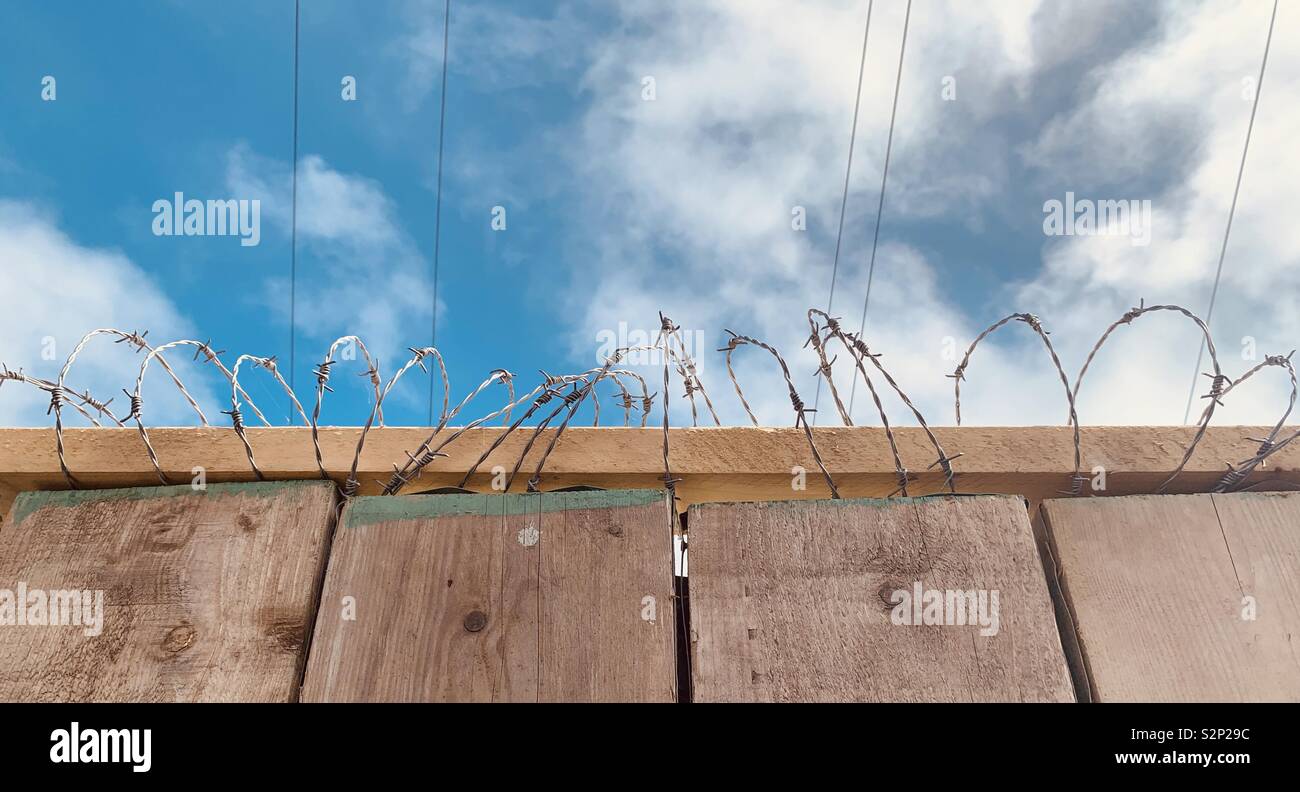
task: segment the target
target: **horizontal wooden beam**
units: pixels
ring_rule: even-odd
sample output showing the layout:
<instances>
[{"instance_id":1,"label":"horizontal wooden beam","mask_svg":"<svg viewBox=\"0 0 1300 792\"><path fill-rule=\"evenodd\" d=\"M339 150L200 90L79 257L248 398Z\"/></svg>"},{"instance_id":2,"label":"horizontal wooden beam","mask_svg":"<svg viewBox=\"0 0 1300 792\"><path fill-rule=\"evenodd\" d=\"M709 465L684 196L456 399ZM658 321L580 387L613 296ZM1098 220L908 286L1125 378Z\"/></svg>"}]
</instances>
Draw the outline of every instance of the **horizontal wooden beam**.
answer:
<instances>
[{"instance_id":1,"label":"horizontal wooden beam","mask_svg":"<svg viewBox=\"0 0 1300 792\"><path fill-rule=\"evenodd\" d=\"M828 491L801 429L729 427L725 428L674 428L669 431L670 459L683 509L691 503L828 497ZM1072 431L1067 427L963 427L934 429L947 454L962 453L954 463L958 491L1019 494L1034 503L1068 489L1073 466ZM663 432L657 428L573 427L565 431L546 463L540 489L585 485L607 488L663 488ZM1176 467L1195 427L1087 427L1082 430L1083 470L1106 469L1105 495L1152 493ZM64 434L67 464L83 487L99 489L160 483L136 429L68 429ZM151 428L149 436L166 476L174 483L190 482L200 467L209 482L254 480L244 447L235 432L227 428ZM872 427L827 427L814 429L815 442L843 497L882 497L897 487L892 456L883 429ZM18 491L67 488L59 466L53 429L0 429L0 506L5 508ZM1259 445L1244 438L1268 432L1261 427L1211 427L1182 475L1168 490L1172 492L1209 491L1230 463L1249 457ZM271 480L319 477L308 428L248 428L247 433L260 469ZM371 429L358 467L362 494L377 494L394 468L430 434L426 427L387 427ZM500 427L469 430L404 491L417 492L455 484L501 432ZM917 476L910 494L936 493L942 486L942 473L928 468L936 454L921 429L906 427L894 430L904 465ZM334 480L342 483L352 463L360 428L321 428L320 441L325 466ZM520 429L491 454L467 487L476 491L491 491L493 466L512 470L533 431ZM1277 452L1248 482L1282 482L1278 488L1300 485L1300 443ZM522 491L554 433L547 429L537 438L511 489ZM807 489L795 489L794 467L805 468Z\"/></svg>"}]
</instances>

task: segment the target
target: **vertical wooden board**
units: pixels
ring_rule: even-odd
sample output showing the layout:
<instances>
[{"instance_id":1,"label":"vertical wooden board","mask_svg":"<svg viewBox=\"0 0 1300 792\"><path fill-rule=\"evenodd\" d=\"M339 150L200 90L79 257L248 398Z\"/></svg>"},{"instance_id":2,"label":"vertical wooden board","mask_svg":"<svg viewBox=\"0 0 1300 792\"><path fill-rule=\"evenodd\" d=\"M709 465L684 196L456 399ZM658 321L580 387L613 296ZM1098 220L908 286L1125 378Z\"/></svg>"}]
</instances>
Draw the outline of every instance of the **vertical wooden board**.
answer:
<instances>
[{"instance_id":1,"label":"vertical wooden board","mask_svg":"<svg viewBox=\"0 0 1300 792\"><path fill-rule=\"evenodd\" d=\"M518 495L441 495L357 498L348 504L332 552L302 697L307 701L495 701L672 699L674 686L670 535L665 523L663 495L649 490ZM658 608L656 621L641 620L641 599L653 595ZM341 618L340 604L347 595L356 598L355 620Z\"/></svg>"},{"instance_id":2,"label":"vertical wooden board","mask_svg":"<svg viewBox=\"0 0 1300 792\"><path fill-rule=\"evenodd\" d=\"M518 602L535 601L535 586L526 574L506 573L535 563L536 550L505 536L502 506L525 507L523 499L465 495L396 497L354 499L347 506L333 546L303 694L304 700L379 701L479 701L512 700L520 694L510 683L520 681L505 661L519 652L536 655L529 642L531 619ZM515 618L522 616L524 629L516 629Z\"/></svg>"},{"instance_id":3,"label":"vertical wooden board","mask_svg":"<svg viewBox=\"0 0 1300 792\"><path fill-rule=\"evenodd\" d=\"M696 701L1074 701L1043 571L1022 500L1008 497L963 497L957 498L777 502L693 505L688 515L692 637L692 673ZM986 592L986 624L963 624L953 610L951 624L896 624L892 614L903 604L899 589L914 594L917 583L927 592L958 592ZM992 591L999 593L996 611L992 608Z\"/></svg>"},{"instance_id":4,"label":"vertical wooden board","mask_svg":"<svg viewBox=\"0 0 1300 792\"><path fill-rule=\"evenodd\" d=\"M1075 660L1087 674L1095 701L1300 701L1300 665L1295 646L1300 630L1300 496L1289 493L1222 495L1162 495L1045 501L1041 511L1058 566L1059 596L1073 616L1080 656ZM1246 596L1254 598L1257 618L1245 618Z\"/></svg>"},{"instance_id":5,"label":"vertical wooden board","mask_svg":"<svg viewBox=\"0 0 1300 792\"><path fill-rule=\"evenodd\" d=\"M663 494L623 490L594 500L589 492L547 493L544 513L540 584L541 596L540 697L541 701L672 701L676 699L675 604L673 597L672 534Z\"/></svg>"},{"instance_id":6,"label":"vertical wooden board","mask_svg":"<svg viewBox=\"0 0 1300 792\"><path fill-rule=\"evenodd\" d=\"M213 484L198 492L189 486L21 494L0 530L0 587L10 595L0 594L0 701L290 701L296 698L334 514L335 488L330 482ZM92 637L78 626L48 626L20 625L14 596L21 585L29 592L40 590L103 592L102 632Z\"/></svg>"}]
</instances>

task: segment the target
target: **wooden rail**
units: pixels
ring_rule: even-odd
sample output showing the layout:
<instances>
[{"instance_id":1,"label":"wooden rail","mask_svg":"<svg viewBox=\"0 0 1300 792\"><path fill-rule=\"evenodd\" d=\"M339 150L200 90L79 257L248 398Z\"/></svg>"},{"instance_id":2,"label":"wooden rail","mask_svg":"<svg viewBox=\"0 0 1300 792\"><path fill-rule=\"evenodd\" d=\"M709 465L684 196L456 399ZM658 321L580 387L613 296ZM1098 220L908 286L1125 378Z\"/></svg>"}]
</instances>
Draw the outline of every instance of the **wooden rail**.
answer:
<instances>
[{"instance_id":1,"label":"wooden rail","mask_svg":"<svg viewBox=\"0 0 1300 792\"><path fill-rule=\"evenodd\" d=\"M703 502L827 497L828 490L813 460L802 431L790 428L672 428L669 437L672 471L679 479L680 508ZM1067 427L936 428L935 432L948 454L962 453L954 463L958 491L1021 494L1034 505L1067 489L1073 466L1072 431ZM541 490L583 484L607 488L661 488L663 474L661 429L573 427L565 432L545 465ZM1092 494L1119 495L1152 493L1177 465L1195 427L1087 427L1082 430L1083 469L1087 473L1099 466L1106 469L1106 489ZM174 483L190 483L199 467L211 483L255 480L244 449L233 430L221 428L151 428L150 437L166 475ZM159 484L136 429L72 429L65 432L67 464L86 489ZM897 488L893 463L883 430L873 427L815 428L815 441L843 497L882 497ZM65 488L51 429L0 429L0 509L7 509L17 491ZM1202 492L1211 489L1229 463L1249 457L1258 445L1244 438L1268 432L1262 427L1211 427L1171 492ZM308 428L248 428L258 465L269 481L319 477ZM362 494L376 494L393 469L429 435L425 427L392 427L371 430L358 468ZM466 431L406 492L418 492L456 484L501 431L499 427ZM942 474L926 469L936 457L921 429L906 427L895 431L903 462L918 478L910 494L934 493L942 487ZM321 428L321 445L326 469L341 483L353 461L359 428ZM1299 442L1280 451L1246 483L1280 482L1283 489L1300 485L1300 446ZM491 492L493 465L512 469L532 430L519 430L488 458L467 486L474 491ZM549 429L537 440L511 490L523 490L552 434ZM806 489L796 489L795 466L806 469Z\"/></svg>"}]
</instances>

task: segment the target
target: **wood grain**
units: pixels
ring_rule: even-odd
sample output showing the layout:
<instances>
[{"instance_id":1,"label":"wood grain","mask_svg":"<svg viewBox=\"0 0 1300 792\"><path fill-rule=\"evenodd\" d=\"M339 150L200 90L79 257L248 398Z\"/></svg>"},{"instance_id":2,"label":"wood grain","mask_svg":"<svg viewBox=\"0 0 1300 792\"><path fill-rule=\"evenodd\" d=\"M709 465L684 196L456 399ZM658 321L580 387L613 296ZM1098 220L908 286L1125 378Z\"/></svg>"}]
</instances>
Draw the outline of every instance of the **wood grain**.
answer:
<instances>
[{"instance_id":1,"label":"wood grain","mask_svg":"<svg viewBox=\"0 0 1300 792\"><path fill-rule=\"evenodd\" d=\"M304 701L673 701L675 696L671 539L662 492L557 492L525 495L438 495L354 499L347 507L332 552L304 686ZM642 619L645 597L654 597L654 621ZM344 618L345 597L355 598L355 619ZM469 630L474 614L483 614L481 629Z\"/></svg>"},{"instance_id":2,"label":"wood grain","mask_svg":"<svg viewBox=\"0 0 1300 792\"><path fill-rule=\"evenodd\" d=\"M1247 493L1227 495L1177 495L1045 501L1041 510L1057 564L1058 596L1073 615L1079 654L1073 659L1087 674L1095 701L1300 701L1300 495L1293 493ZM1255 598L1255 619L1244 618L1245 597Z\"/></svg>"},{"instance_id":3,"label":"wood grain","mask_svg":"<svg viewBox=\"0 0 1300 792\"><path fill-rule=\"evenodd\" d=\"M100 492L24 493L0 529L0 589L103 591L103 632L92 637L76 626L0 625L0 701L290 701L296 698L333 516L335 489L329 482L208 486L203 492L188 486Z\"/></svg>"},{"instance_id":4,"label":"wood grain","mask_svg":"<svg viewBox=\"0 0 1300 792\"><path fill-rule=\"evenodd\" d=\"M719 504L692 506L688 516L693 676L695 701L1074 701L1044 576L1022 499L991 497ZM918 580L925 589L998 590L999 601L997 634L981 635L978 625L896 625L891 619L898 589L912 590Z\"/></svg>"},{"instance_id":5,"label":"wood grain","mask_svg":"<svg viewBox=\"0 0 1300 792\"><path fill-rule=\"evenodd\" d=\"M791 491L791 467L817 471L802 430L787 428L683 428L670 429L671 455L680 507L706 502L827 498L829 492L819 475L808 475L806 490ZM954 463L960 492L1021 494L1033 504L1067 490L1074 457L1070 427L969 427L934 429L946 451L963 455ZM611 489L661 489L663 433L659 429L569 427L549 458L541 490L584 484ZM1084 471L1100 465L1108 471L1106 496L1154 492L1178 463L1196 427L1083 427L1082 432ZM884 497L896 488L896 473L883 431L877 427L816 427L816 442L844 497ZM86 488L141 486L158 482L136 429L69 429L65 434L68 464ZM192 465L205 466L209 482L254 480L243 445L229 428L152 428L149 435L167 475L188 482ZM66 488L55 451L54 433L48 429L0 429L0 511L7 507L7 491ZM310 430L300 427L248 428L260 469L272 480L318 478ZM1258 446L1242 438L1269 432L1267 428L1212 426L1171 492L1207 491L1223 474L1222 459L1244 459ZM428 428L387 427L371 430L359 463L360 494L378 494L376 479L388 480L394 462L403 463L428 435ZM410 493L455 484L501 432L499 428L475 428L444 449L446 453L406 490ZM912 495L942 490L942 473L924 469L934 461L934 452L920 428L899 426L895 431L903 463L916 473ZM324 463L340 485L352 462L360 428L322 427L319 433ZM467 486L477 492L492 493L489 471L495 465L513 466L530 433L517 431L490 456ZM1249 481L1272 479L1300 483L1300 442L1279 451ZM524 468L530 471L555 430L543 430ZM514 485L522 490L524 475Z\"/></svg>"}]
</instances>

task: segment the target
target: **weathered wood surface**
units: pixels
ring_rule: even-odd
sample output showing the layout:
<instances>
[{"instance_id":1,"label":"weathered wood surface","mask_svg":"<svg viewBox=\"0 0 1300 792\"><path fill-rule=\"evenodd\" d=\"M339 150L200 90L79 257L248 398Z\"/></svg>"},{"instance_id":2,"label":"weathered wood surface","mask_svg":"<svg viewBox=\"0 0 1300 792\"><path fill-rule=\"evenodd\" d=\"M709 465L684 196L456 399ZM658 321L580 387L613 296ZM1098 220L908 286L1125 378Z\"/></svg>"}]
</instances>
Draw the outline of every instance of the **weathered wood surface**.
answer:
<instances>
[{"instance_id":1,"label":"weathered wood surface","mask_svg":"<svg viewBox=\"0 0 1300 792\"><path fill-rule=\"evenodd\" d=\"M681 508L703 502L826 498L829 493L817 472L802 430L789 428L671 428L672 466ZM934 430L948 454L963 453L954 463L959 491L1019 494L1034 503L1069 489L1073 460L1072 430L1065 427L939 427ZM542 490L587 483L607 489L662 488L662 433L660 429L569 427L547 461ZM1085 472L1099 465L1108 470L1106 495L1153 493L1178 463L1196 427L1084 427L1081 434ZM896 488L896 473L883 431L877 427L816 427L816 442L844 497L885 497ZM86 488L151 485L158 481L136 429L69 429L65 434L68 464ZM253 481L244 446L230 428L155 428L149 434L164 470L177 481L188 481L193 465L203 465L210 481ZM6 491L66 488L58 463L52 429L0 429L0 511L7 506ZM267 479L312 479L318 476L310 430L301 427L249 428L247 434ZM1211 427L1172 492L1208 491L1223 473L1222 459L1244 459L1259 446L1242 438L1268 432L1267 428ZM426 428L388 427L371 430L359 463L360 494L378 494L377 480L388 480L394 462L403 463L429 434ZM414 492L458 483L468 468L499 435L499 427L468 430L406 491ZM925 469L936 457L921 429L901 426L895 432L903 464L917 473L912 494L934 493L943 487L942 473ZM360 428L321 428L320 437L325 466L341 484L352 463ZM494 464L512 468L530 433L516 432L494 452L467 486L475 491L491 492L490 471ZM1300 484L1300 442L1271 456L1267 470L1259 470L1250 480L1279 479ZM555 430L543 431L524 469L530 472ZM791 468L807 468L807 490L791 490ZM514 486L521 490L528 476L519 476Z\"/></svg>"},{"instance_id":2,"label":"weathered wood surface","mask_svg":"<svg viewBox=\"0 0 1300 792\"><path fill-rule=\"evenodd\" d=\"M506 495L422 495L394 498L356 498L346 507L332 551L303 692L303 701L671 701L676 699L671 539L662 491L611 491Z\"/></svg>"},{"instance_id":3,"label":"weathered wood surface","mask_svg":"<svg viewBox=\"0 0 1300 792\"><path fill-rule=\"evenodd\" d=\"M688 518L694 700L699 701L1074 701L1074 695L1056 627L1049 593L1022 499L992 496L922 499L714 504L692 506ZM917 581L927 590L998 591L996 633L984 635L979 625L896 625L891 615L902 602L898 589L914 593Z\"/></svg>"},{"instance_id":4,"label":"weathered wood surface","mask_svg":"<svg viewBox=\"0 0 1300 792\"><path fill-rule=\"evenodd\" d=\"M0 529L0 587L15 595L19 589L102 592L102 631L91 637L83 626L36 626L28 609L24 626L0 593L0 638L0 701L290 701L296 699L334 512L335 488L330 482L214 484L199 492L187 486L94 492L23 493Z\"/></svg>"},{"instance_id":5,"label":"weathered wood surface","mask_svg":"<svg viewBox=\"0 0 1300 792\"><path fill-rule=\"evenodd\" d=\"M1093 701L1300 701L1300 493L1247 493L1226 495L1174 495L1044 501L1042 513L1056 563L1060 597L1074 620L1080 656L1073 659L1087 671Z\"/></svg>"}]
</instances>

